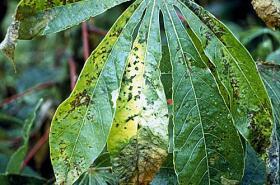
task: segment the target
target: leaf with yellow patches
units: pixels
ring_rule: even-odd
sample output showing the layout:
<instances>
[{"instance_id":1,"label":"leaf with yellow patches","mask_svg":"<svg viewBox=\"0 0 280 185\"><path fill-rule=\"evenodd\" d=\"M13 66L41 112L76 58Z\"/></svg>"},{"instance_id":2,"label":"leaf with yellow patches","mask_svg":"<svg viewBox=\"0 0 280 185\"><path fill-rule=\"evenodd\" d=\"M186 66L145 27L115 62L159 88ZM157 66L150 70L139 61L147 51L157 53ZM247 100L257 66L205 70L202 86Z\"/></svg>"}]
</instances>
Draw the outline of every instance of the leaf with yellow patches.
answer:
<instances>
[{"instance_id":1,"label":"leaf with yellow patches","mask_svg":"<svg viewBox=\"0 0 280 185\"><path fill-rule=\"evenodd\" d=\"M161 46L159 20L159 7L156 0L151 0L144 17L129 57L124 77L122 82L122 86L119 98L117 102L117 111L108 141L108 148L112 156L113 171L117 174L121 184L149 184L165 159L167 155L168 147L168 110L163 88L160 79L159 63L161 59Z\"/></svg>"},{"instance_id":2,"label":"leaf with yellow patches","mask_svg":"<svg viewBox=\"0 0 280 185\"><path fill-rule=\"evenodd\" d=\"M59 106L53 119L50 134L50 150L52 163L58 184L71 184L84 172L90 167L91 163L95 160L105 147L108 135L114 118L116 106L116 96L120 88L121 82L126 64L126 60L129 54L133 38L131 34L138 24L147 4L147 1L138 0L132 5L124 13L113 26L105 38L95 51L92 53L82 71L76 86L69 98Z\"/></svg>"}]
</instances>

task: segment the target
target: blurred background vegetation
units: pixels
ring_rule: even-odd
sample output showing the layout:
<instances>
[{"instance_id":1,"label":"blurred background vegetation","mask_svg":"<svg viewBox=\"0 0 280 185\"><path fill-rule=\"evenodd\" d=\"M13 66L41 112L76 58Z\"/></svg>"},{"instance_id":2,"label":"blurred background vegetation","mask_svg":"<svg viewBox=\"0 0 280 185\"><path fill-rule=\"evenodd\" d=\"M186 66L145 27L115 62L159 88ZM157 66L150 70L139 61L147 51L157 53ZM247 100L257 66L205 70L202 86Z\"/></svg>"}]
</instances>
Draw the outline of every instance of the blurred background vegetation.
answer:
<instances>
[{"instance_id":1,"label":"blurred background vegetation","mask_svg":"<svg viewBox=\"0 0 280 185\"><path fill-rule=\"evenodd\" d=\"M49 157L48 138L48 130L53 115L57 107L69 94L78 75L84 64L87 53L87 47L86 43L88 43L90 53L96 47L117 18L130 3L126 3L112 9L105 13L88 21L84 26L84 28L80 25L65 31L61 33L35 39L31 41L19 41L17 46L15 59L16 65L16 73L12 64L0 53L0 167L0 173L5 172L6 167L10 157L15 150L22 144L22 129L24 122L34 110L34 108L41 98L43 98L43 102L37 114L35 122L30 135L28 154L22 167L23 173L34 176L39 176L48 179L53 179L53 173ZM280 34L267 29L260 19L256 15L251 5L249 0L197 0L198 3L203 6L225 23L243 43L251 53L256 61L267 61L280 60ZM0 40L2 41L5 35L7 29L12 20L12 16L16 8L18 0L0 0Z\"/></svg>"}]
</instances>

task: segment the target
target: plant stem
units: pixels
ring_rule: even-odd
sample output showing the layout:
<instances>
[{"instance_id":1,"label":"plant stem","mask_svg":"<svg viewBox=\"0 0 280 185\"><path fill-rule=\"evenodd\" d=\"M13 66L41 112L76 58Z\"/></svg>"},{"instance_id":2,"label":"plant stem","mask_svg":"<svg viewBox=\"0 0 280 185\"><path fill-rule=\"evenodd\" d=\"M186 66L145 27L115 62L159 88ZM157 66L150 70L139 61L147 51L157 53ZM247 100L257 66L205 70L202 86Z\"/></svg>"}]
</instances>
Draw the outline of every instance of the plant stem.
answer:
<instances>
[{"instance_id":1,"label":"plant stem","mask_svg":"<svg viewBox=\"0 0 280 185\"><path fill-rule=\"evenodd\" d=\"M30 88L25 91L25 92L14 95L3 100L0 104L0 108L15 101L20 98L34 92L34 91L38 91L43 90L50 87L55 85L55 83L53 82L44 82L46 83L42 83Z\"/></svg>"},{"instance_id":2,"label":"plant stem","mask_svg":"<svg viewBox=\"0 0 280 185\"><path fill-rule=\"evenodd\" d=\"M82 30L83 46L83 50L84 60L86 61L88 58L90 54L89 43L89 39L88 41L89 36L87 27L87 23L85 22L83 22L82 25Z\"/></svg>"},{"instance_id":3,"label":"plant stem","mask_svg":"<svg viewBox=\"0 0 280 185\"><path fill-rule=\"evenodd\" d=\"M76 83L77 77L77 69L76 64L73 58L74 57L69 57L68 62L70 74L70 79L71 84L70 86L72 91L74 88Z\"/></svg>"},{"instance_id":4,"label":"plant stem","mask_svg":"<svg viewBox=\"0 0 280 185\"><path fill-rule=\"evenodd\" d=\"M23 170L26 165L27 167L27 165L29 162L36 154L48 140L49 134L49 129L47 129L44 134L33 147L28 154L23 163L21 167L21 171Z\"/></svg>"}]
</instances>

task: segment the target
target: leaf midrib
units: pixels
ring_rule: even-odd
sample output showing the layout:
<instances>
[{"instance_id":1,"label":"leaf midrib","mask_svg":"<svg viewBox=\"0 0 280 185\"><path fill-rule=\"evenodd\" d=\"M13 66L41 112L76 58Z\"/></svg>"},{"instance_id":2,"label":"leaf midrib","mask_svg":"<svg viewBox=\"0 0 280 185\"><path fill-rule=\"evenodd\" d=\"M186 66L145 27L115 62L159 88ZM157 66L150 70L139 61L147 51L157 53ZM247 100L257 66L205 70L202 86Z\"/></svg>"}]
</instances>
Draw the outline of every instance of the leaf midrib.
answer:
<instances>
[{"instance_id":1,"label":"leaf midrib","mask_svg":"<svg viewBox=\"0 0 280 185\"><path fill-rule=\"evenodd\" d=\"M196 90L195 92L194 86L192 81L192 77L190 72L188 68L188 66L186 66L186 68L189 74L190 78L190 80L192 87L195 98L196 103L197 105L199 116L202 132L204 143L204 147L206 158L207 163L208 183L210 185L210 179L211 181L209 170L210 172L209 165L208 156L205 137L204 132L204 130L201 116L200 111L199 105L197 99ZM166 6L166 10L168 14L168 15L173 27L173 29L175 32L176 37L177 41L180 46L180 50L185 61L186 61L185 54L184 56L184 51L182 50L182 46L176 29L172 18L171 17L169 10L167 7L166 2L167 1L163 0L164 2L165 8ZM178 175L176 171L174 172Z\"/></svg>"}]
</instances>

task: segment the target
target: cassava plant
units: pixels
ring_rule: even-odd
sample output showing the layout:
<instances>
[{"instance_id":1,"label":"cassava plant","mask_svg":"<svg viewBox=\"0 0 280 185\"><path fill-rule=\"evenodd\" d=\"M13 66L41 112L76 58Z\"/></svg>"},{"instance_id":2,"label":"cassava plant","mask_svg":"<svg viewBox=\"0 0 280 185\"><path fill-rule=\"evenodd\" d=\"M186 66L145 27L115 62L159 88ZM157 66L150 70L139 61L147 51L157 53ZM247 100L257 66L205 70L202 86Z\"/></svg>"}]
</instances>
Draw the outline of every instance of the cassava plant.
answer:
<instances>
[{"instance_id":1,"label":"cassava plant","mask_svg":"<svg viewBox=\"0 0 280 185\"><path fill-rule=\"evenodd\" d=\"M207 11L191 0L135 0L118 19L103 40L87 60L72 93L58 108L53 118L49 137L51 159L57 184L171 184L192 185L221 184L225 185L242 184L256 184L252 166L269 161L268 151L271 145L273 127L276 126L277 111L273 114L271 102L255 63L249 53L228 28ZM101 1L87 0L21 0L5 39L0 46L3 52L13 60L15 45L18 39L24 40L65 30L128 0L105 0ZM267 65L263 63L261 69L264 74L273 67L279 69L279 64ZM279 98L275 98L276 109ZM277 92L274 97L280 97Z\"/></svg>"}]
</instances>

